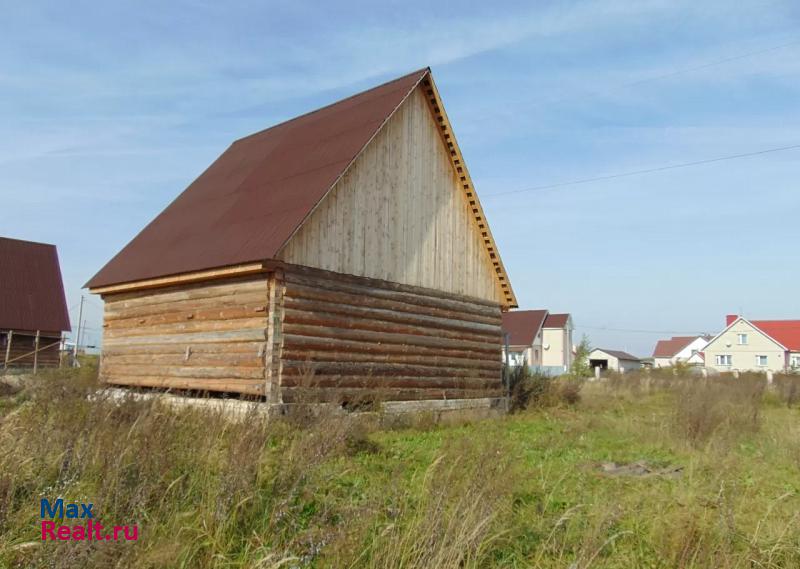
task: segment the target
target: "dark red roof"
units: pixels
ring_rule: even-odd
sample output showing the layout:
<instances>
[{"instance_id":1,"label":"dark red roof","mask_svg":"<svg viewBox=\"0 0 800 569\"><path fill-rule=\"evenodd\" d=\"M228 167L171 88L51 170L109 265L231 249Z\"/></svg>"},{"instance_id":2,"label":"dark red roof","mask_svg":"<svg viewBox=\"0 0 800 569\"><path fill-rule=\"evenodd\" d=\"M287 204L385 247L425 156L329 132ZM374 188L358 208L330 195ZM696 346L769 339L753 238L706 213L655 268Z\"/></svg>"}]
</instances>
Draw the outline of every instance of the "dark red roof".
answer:
<instances>
[{"instance_id":1,"label":"dark red roof","mask_svg":"<svg viewBox=\"0 0 800 569\"><path fill-rule=\"evenodd\" d=\"M0 237L0 329L7 329L25 331L42 331L57 332L70 330L69 319L56 247L53 245Z\"/></svg>"},{"instance_id":2,"label":"dark red roof","mask_svg":"<svg viewBox=\"0 0 800 569\"><path fill-rule=\"evenodd\" d=\"M659 340L656 345L654 350L653 357L665 358L669 358L673 357L682 350L699 337L700 336L675 336L668 340Z\"/></svg>"},{"instance_id":3,"label":"dark red roof","mask_svg":"<svg viewBox=\"0 0 800 569\"><path fill-rule=\"evenodd\" d=\"M564 314L548 314L544 322L543 327L546 328L566 328L570 315L567 313Z\"/></svg>"},{"instance_id":4,"label":"dark red roof","mask_svg":"<svg viewBox=\"0 0 800 569\"><path fill-rule=\"evenodd\" d=\"M507 312L502 314L502 326L503 332L509 334L509 345L518 346L531 346L542 326L548 313L547 310L519 310L517 311Z\"/></svg>"},{"instance_id":5,"label":"dark red roof","mask_svg":"<svg viewBox=\"0 0 800 569\"><path fill-rule=\"evenodd\" d=\"M800 351L800 320L749 320L749 322L791 351Z\"/></svg>"},{"instance_id":6,"label":"dark red roof","mask_svg":"<svg viewBox=\"0 0 800 569\"><path fill-rule=\"evenodd\" d=\"M398 106L430 71L426 68L236 141L198 178L91 279L86 286L97 287L269 259L274 257Z\"/></svg>"}]
</instances>

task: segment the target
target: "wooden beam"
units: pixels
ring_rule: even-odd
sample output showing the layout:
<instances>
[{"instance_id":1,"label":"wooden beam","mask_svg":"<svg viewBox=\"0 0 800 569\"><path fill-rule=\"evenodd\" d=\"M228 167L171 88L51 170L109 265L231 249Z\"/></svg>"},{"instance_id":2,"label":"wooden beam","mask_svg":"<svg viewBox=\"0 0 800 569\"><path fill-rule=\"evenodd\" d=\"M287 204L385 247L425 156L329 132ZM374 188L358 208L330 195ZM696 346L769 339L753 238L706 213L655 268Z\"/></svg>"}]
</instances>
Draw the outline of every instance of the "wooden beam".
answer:
<instances>
[{"instance_id":1,"label":"wooden beam","mask_svg":"<svg viewBox=\"0 0 800 569\"><path fill-rule=\"evenodd\" d=\"M170 286L177 284L184 284L195 282L263 272L264 268L263 263L257 262L188 273L124 283L92 288L90 292L96 294L104 294Z\"/></svg>"},{"instance_id":2,"label":"wooden beam","mask_svg":"<svg viewBox=\"0 0 800 569\"><path fill-rule=\"evenodd\" d=\"M10 357L10 353L13 336L13 331L9 330L7 333L7 343L4 362L4 369L7 369Z\"/></svg>"},{"instance_id":3,"label":"wooden beam","mask_svg":"<svg viewBox=\"0 0 800 569\"><path fill-rule=\"evenodd\" d=\"M36 332L34 346L34 353L33 374L36 375L38 368L38 356L40 340L40 332L38 329Z\"/></svg>"}]
</instances>

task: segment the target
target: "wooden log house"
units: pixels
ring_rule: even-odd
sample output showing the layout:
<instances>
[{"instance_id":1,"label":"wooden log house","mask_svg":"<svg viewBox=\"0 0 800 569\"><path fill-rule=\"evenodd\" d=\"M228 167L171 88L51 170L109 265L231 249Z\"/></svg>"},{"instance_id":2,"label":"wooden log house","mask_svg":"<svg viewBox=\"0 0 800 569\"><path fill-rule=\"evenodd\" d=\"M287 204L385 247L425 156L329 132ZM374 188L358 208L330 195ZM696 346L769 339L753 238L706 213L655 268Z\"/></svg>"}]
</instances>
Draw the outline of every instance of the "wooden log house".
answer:
<instances>
[{"instance_id":1,"label":"wooden log house","mask_svg":"<svg viewBox=\"0 0 800 569\"><path fill-rule=\"evenodd\" d=\"M53 367L59 364L62 332L70 330L69 319L57 251L54 245L0 237L0 369Z\"/></svg>"},{"instance_id":2,"label":"wooden log house","mask_svg":"<svg viewBox=\"0 0 800 569\"><path fill-rule=\"evenodd\" d=\"M501 396L501 312L516 305L516 299L429 69L424 69L237 141L86 285L105 300L102 377L109 384L252 394L276 404L349 400L375 396L394 401L490 399Z\"/></svg>"}]
</instances>

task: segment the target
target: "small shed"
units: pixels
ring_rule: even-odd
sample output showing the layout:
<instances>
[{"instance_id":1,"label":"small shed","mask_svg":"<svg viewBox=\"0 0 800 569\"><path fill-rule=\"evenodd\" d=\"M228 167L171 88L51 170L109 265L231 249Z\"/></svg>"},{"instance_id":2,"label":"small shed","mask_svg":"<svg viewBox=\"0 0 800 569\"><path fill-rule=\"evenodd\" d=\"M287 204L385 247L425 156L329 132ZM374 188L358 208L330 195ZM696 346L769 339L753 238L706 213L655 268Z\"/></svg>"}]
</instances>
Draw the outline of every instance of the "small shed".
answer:
<instances>
[{"instance_id":1,"label":"small shed","mask_svg":"<svg viewBox=\"0 0 800 569\"><path fill-rule=\"evenodd\" d=\"M622 372L631 371L642 367L641 359L624 351L596 348L589 353L589 363L592 368L598 367L602 370L608 370Z\"/></svg>"},{"instance_id":2,"label":"small shed","mask_svg":"<svg viewBox=\"0 0 800 569\"><path fill-rule=\"evenodd\" d=\"M236 141L217 160L87 283L92 292L102 295L105 305L101 377L110 384L253 394L277 405L296 402L347 401L363 397L390 400L493 400L501 395L501 312L518 304L430 70L426 68Z\"/></svg>"},{"instance_id":3,"label":"small shed","mask_svg":"<svg viewBox=\"0 0 800 569\"><path fill-rule=\"evenodd\" d=\"M57 252L55 245L0 237L0 357L4 368L17 367L55 366L59 363L62 332L71 330Z\"/></svg>"}]
</instances>

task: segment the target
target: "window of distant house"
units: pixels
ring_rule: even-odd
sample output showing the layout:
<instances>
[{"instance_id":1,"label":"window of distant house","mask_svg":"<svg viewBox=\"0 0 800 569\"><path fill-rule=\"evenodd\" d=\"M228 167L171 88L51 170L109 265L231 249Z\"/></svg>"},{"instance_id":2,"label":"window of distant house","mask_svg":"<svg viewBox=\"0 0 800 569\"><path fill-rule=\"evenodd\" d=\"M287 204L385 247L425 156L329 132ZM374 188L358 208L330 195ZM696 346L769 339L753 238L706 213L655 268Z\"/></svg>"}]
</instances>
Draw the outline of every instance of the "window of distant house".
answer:
<instances>
[{"instance_id":1,"label":"window of distant house","mask_svg":"<svg viewBox=\"0 0 800 569\"><path fill-rule=\"evenodd\" d=\"M732 365L732 356L730 355L717 355L716 358L716 364L722 366L728 366Z\"/></svg>"},{"instance_id":2,"label":"window of distant house","mask_svg":"<svg viewBox=\"0 0 800 569\"><path fill-rule=\"evenodd\" d=\"M757 355L756 358L756 365L760 367L766 367L768 364L768 357L765 355Z\"/></svg>"},{"instance_id":3,"label":"window of distant house","mask_svg":"<svg viewBox=\"0 0 800 569\"><path fill-rule=\"evenodd\" d=\"M794 368L800 368L800 356L793 356L791 360L791 367Z\"/></svg>"},{"instance_id":4,"label":"window of distant house","mask_svg":"<svg viewBox=\"0 0 800 569\"><path fill-rule=\"evenodd\" d=\"M738 344L741 345L747 345L748 343L748 335L745 333L742 333L738 334Z\"/></svg>"}]
</instances>

